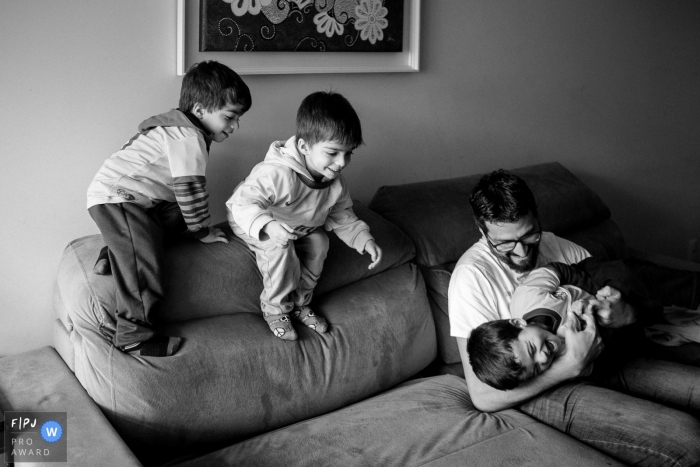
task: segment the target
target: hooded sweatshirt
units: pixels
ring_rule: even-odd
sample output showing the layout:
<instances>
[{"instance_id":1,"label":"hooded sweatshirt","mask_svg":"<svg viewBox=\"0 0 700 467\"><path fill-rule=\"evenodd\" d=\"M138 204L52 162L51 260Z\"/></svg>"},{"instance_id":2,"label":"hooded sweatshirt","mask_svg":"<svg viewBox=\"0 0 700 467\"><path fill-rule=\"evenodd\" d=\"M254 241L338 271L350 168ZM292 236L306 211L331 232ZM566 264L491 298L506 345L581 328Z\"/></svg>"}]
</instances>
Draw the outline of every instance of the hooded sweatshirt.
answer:
<instances>
[{"instance_id":1,"label":"hooded sweatshirt","mask_svg":"<svg viewBox=\"0 0 700 467\"><path fill-rule=\"evenodd\" d=\"M512 318L522 318L528 322L536 318L544 318L552 332L556 333L560 325L567 321L571 304L577 300L593 296L581 288L571 284L572 278L568 277L562 278L560 272L568 270L552 267L556 265L569 266L558 263L551 263L546 266L535 269L528 274L517 287L513 293L510 307Z\"/></svg>"},{"instance_id":2,"label":"hooded sweatshirt","mask_svg":"<svg viewBox=\"0 0 700 467\"><path fill-rule=\"evenodd\" d=\"M118 151L105 161L87 189L87 208L100 204L131 202L148 209L163 201L178 202L188 228L197 239L207 236L210 221L205 174L211 140L197 118L191 114L175 109L166 113L149 118L139 125L139 133L133 137Z\"/></svg>"},{"instance_id":3,"label":"hooded sweatshirt","mask_svg":"<svg viewBox=\"0 0 700 467\"><path fill-rule=\"evenodd\" d=\"M357 218L352 209L352 201L342 174L327 182L316 182L306 167L305 161L296 149L294 136L285 142L279 141L272 143L263 162L256 165L246 179L237 186L227 204L229 222L234 222L250 237L261 240L261 229L273 220L285 223L291 227L299 234L303 235L321 226L328 230L334 230L340 239L362 254L366 243L373 238L369 232L369 226Z\"/></svg>"}]
</instances>

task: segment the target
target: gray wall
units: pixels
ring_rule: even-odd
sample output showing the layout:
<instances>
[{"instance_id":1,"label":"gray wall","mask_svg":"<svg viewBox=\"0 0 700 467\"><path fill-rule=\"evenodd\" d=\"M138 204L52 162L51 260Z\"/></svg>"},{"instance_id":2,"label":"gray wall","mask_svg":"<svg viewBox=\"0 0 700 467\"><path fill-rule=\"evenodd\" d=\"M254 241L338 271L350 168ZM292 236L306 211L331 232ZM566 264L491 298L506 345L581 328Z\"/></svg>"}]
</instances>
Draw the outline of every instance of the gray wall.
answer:
<instances>
[{"instance_id":1,"label":"gray wall","mask_svg":"<svg viewBox=\"0 0 700 467\"><path fill-rule=\"evenodd\" d=\"M421 72L403 74L247 76L255 101L238 134L212 150L209 181L215 221L224 220L224 200L275 140L293 135L296 107L310 91L333 89L347 95L361 116L367 145L359 149L345 175L356 198L366 203L380 185L436 179L558 160L596 190L609 205L632 246L685 258L689 239L700 237L699 151L700 135L700 2L666 0L422 0ZM1 156L2 160L0 254L0 356L50 344L53 315L51 292L61 251L70 240L98 232L85 210L85 190L100 163L133 135L140 120L176 106L181 78L175 75L175 0L66 1L6 0L0 3Z\"/></svg>"}]
</instances>

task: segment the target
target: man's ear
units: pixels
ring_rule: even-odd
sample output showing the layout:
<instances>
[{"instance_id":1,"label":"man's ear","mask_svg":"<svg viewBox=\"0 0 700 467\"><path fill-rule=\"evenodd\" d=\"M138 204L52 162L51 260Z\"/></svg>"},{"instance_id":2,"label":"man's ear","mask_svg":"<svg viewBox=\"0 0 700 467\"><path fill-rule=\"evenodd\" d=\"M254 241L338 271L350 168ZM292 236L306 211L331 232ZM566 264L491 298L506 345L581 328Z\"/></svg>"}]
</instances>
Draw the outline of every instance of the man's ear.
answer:
<instances>
[{"instance_id":1,"label":"man's ear","mask_svg":"<svg viewBox=\"0 0 700 467\"><path fill-rule=\"evenodd\" d=\"M520 318L512 318L508 321L513 325L522 328L526 327L527 326L527 322L524 319Z\"/></svg>"},{"instance_id":2,"label":"man's ear","mask_svg":"<svg viewBox=\"0 0 700 467\"><path fill-rule=\"evenodd\" d=\"M206 110L202 104L198 102L197 101L192 108L191 113L195 115L197 117L201 119L204 115Z\"/></svg>"}]
</instances>

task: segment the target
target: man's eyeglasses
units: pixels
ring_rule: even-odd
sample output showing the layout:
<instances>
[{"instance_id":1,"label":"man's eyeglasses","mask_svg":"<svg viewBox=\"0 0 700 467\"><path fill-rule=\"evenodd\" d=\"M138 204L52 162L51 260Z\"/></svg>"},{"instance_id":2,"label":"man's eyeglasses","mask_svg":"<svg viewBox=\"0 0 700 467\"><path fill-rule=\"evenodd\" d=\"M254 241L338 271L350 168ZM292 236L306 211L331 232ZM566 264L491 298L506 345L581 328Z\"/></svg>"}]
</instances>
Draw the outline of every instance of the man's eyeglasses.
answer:
<instances>
[{"instance_id":1,"label":"man's eyeglasses","mask_svg":"<svg viewBox=\"0 0 700 467\"><path fill-rule=\"evenodd\" d=\"M503 253L512 251L519 242L524 246L527 246L539 243L541 239L542 234L541 230L536 232L528 234L516 240L512 240L503 242L496 244L493 243L488 236L488 234L484 233L486 239L490 246L496 250Z\"/></svg>"}]
</instances>

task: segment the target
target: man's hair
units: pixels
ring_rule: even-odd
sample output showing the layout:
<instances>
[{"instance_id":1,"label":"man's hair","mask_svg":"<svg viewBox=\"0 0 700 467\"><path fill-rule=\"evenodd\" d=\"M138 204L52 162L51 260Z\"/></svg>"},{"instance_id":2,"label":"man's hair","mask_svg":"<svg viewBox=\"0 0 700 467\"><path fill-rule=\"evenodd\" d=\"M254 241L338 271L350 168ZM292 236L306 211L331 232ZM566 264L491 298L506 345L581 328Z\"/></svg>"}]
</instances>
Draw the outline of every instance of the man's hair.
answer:
<instances>
[{"instance_id":1,"label":"man's hair","mask_svg":"<svg viewBox=\"0 0 700 467\"><path fill-rule=\"evenodd\" d=\"M486 231L485 222L497 224L504 223L513 223L530 213L538 217L536 201L533 194L525 182L520 178L504 170L500 169L482 177L473 190L469 199L473 212L475 221L482 230Z\"/></svg>"},{"instance_id":2,"label":"man's hair","mask_svg":"<svg viewBox=\"0 0 700 467\"><path fill-rule=\"evenodd\" d=\"M473 330L470 335L467 342L467 349L471 366L478 379L494 388L501 390L508 390L516 387L521 383L519 376L522 370L522 365L517 360L512 348L513 341L517 340L522 329L506 319L502 319L484 323Z\"/></svg>"},{"instance_id":3,"label":"man's hair","mask_svg":"<svg viewBox=\"0 0 700 467\"><path fill-rule=\"evenodd\" d=\"M249 88L236 72L225 65L212 60L196 63L188 70L183 79L180 96L179 107L182 111L191 111L196 103L200 103L208 111L218 110L228 105L241 105L244 113L251 108L252 100Z\"/></svg>"},{"instance_id":4,"label":"man's hair","mask_svg":"<svg viewBox=\"0 0 700 467\"><path fill-rule=\"evenodd\" d=\"M323 141L336 141L353 149L363 144L361 123L354 109L347 99L339 93L331 92L316 92L307 96L302 102L297 112L296 125L296 140L302 139L311 146Z\"/></svg>"}]
</instances>

